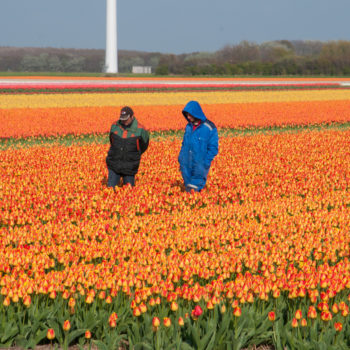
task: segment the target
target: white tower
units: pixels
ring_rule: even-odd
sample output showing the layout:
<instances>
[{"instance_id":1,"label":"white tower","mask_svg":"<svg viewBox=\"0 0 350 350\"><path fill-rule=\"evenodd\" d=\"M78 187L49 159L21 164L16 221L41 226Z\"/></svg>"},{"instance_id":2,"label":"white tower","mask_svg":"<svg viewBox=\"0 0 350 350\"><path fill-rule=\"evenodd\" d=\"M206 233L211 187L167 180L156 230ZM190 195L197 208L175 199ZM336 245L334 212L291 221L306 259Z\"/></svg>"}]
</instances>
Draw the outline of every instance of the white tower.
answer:
<instances>
[{"instance_id":1,"label":"white tower","mask_svg":"<svg viewBox=\"0 0 350 350\"><path fill-rule=\"evenodd\" d=\"M106 0L106 44L105 67L105 73L118 73L118 67L117 44L117 0Z\"/></svg>"}]
</instances>

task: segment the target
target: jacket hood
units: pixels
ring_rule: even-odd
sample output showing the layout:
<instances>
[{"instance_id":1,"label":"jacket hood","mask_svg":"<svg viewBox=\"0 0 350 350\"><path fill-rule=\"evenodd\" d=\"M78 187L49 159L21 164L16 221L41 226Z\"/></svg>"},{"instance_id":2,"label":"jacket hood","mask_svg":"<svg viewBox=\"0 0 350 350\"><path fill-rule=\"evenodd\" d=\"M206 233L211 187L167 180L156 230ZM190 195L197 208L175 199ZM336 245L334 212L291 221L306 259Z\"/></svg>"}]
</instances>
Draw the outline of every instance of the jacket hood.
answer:
<instances>
[{"instance_id":1,"label":"jacket hood","mask_svg":"<svg viewBox=\"0 0 350 350\"><path fill-rule=\"evenodd\" d=\"M182 112L187 121L189 121L186 115L186 113L188 113L194 117L202 121L204 121L207 119L201 108L200 104L196 101L191 101L187 103Z\"/></svg>"}]
</instances>

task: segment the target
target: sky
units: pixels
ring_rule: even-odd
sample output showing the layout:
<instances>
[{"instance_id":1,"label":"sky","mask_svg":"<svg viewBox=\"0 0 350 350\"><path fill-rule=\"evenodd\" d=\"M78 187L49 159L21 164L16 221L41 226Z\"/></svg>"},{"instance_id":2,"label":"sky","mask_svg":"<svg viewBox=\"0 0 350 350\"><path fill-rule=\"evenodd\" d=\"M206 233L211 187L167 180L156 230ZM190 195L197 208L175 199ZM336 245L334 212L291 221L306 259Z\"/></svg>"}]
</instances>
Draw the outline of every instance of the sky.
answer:
<instances>
[{"instance_id":1,"label":"sky","mask_svg":"<svg viewBox=\"0 0 350 350\"><path fill-rule=\"evenodd\" d=\"M118 49L179 54L197 52L214 52L228 45L236 45L243 41L260 44L264 42L276 40L317 40L321 41L342 40L350 40L349 16L350 12L350 0L186 0L117 0ZM0 0L0 46L23 47L49 47L66 48L105 49L106 28L105 24L106 12L106 0Z\"/></svg>"}]
</instances>

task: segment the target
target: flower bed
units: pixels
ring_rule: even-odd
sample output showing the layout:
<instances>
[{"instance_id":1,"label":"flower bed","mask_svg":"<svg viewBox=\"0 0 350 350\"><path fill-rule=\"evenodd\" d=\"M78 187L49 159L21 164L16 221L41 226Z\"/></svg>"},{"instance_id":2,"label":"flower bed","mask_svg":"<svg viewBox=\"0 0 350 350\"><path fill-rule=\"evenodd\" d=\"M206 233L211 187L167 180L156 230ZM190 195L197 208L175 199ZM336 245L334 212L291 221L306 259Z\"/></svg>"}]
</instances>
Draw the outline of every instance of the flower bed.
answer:
<instances>
[{"instance_id":1,"label":"flower bed","mask_svg":"<svg viewBox=\"0 0 350 350\"><path fill-rule=\"evenodd\" d=\"M266 343L276 348L345 349L350 347L349 309L350 269L350 215L349 92L344 89L299 91L210 91L115 93L0 95L0 136L20 147L4 147L0 154L0 347L19 346L26 349L46 344L66 348L70 345L97 347L102 349L125 348L237 349ZM205 189L200 194L184 192L177 159L182 142L178 136L170 137L170 130L183 130L185 121L180 111L189 99L199 99L207 116L220 128L219 154L214 160ZM107 134L111 123L116 120L121 107L127 104L132 106L138 119L152 131L167 131L167 137L152 135L149 149L143 156L135 188L124 187L113 190L107 188L105 158L108 148ZM265 135L260 134L232 137L230 128L243 129L320 125L344 124L343 130L305 131ZM46 136L69 135L74 145L64 146L67 138L51 137L53 143L28 147L30 138L45 141Z\"/></svg>"},{"instance_id":2,"label":"flower bed","mask_svg":"<svg viewBox=\"0 0 350 350\"><path fill-rule=\"evenodd\" d=\"M231 138L221 137L220 154L214 162L206 189L200 195L183 192L177 161L180 139L160 139L152 142L142 161L136 187L132 190L123 187L114 192L105 188L105 170L104 159L108 145L36 147L2 151L1 184L0 264L1 306L0 334L3 344L34 345L48 338L61 344L94 342L110 347L124 339L130 347L141 342L153 348L163 348L171 343L196 348L219 347L225 342L232 348L239 348L250 344L269 343L284 347L319 344L348 346L349 332L348 323L350 275L349 254L349 148L350 131L329 131Z\"/></svg>"},{"instance_id":3,"label":"flower bed","mask_svg":"<svg viewBox=\"0 0 350 350\"><path fill-rule=\"evenodd\" d=\"M132 106L139 120L151 131L172 130L184 129L185 121L180 111L189 99L196 99L201 102L208 118L214 121L219 128L231 128L285 126L331 123L344 123L350 121L350 90L332 90L319 91L267 91L227 92L156 93L93 94L20 95L8 96L0 95L0 137L25 137L42 135L46 136L74 134L107 133L112 122L116 120L121 107L128 104Z\"/></svg>"}]
</instances>

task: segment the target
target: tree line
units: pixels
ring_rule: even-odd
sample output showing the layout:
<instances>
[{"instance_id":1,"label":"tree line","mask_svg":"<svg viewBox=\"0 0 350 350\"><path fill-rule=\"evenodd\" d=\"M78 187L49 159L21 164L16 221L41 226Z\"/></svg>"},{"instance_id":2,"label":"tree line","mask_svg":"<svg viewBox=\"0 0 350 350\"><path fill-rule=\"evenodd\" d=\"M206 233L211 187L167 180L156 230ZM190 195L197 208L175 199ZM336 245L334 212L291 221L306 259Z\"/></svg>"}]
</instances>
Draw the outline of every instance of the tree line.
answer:
<instances>
[{"instance_id":1,"label":"tree line","mask_svg":"<svg viewBox=\"0 0 350 350\"><path fill-rule=\"evenodd\" d=\"M103 72L105 61L105 51L96 49L82 49L48 48L34 48L0 47L0 71L4 72L8 71L17 72L83 72L98 73ZM151 53L134 51L118 50L118 65L120 73L130 73L133 66L151 66L155 70L159 63L160 53Z\"/></svg>"},{"instance_id":2,"label":"tree line","mask_svg":"<svg viewBox=\"0 0 350 350\"><path fill-rule=\"evenodd\" d=\"M165 54L157 52L147 52L118 50L118 64L120 73L130 73L133 66L152 66L152 72L158 75L305 75L332 75L343 76L350 75L350 41L331 41L327 42L315 41L294 41L280 40L260 44L244 41L236 45L228 45L215 52L196 52L184 54ZM0 47L0 71L57 72L90 72L94 73L103 72L105 50L42 48L26 48Z\"/></svg>"}]
</instances>

